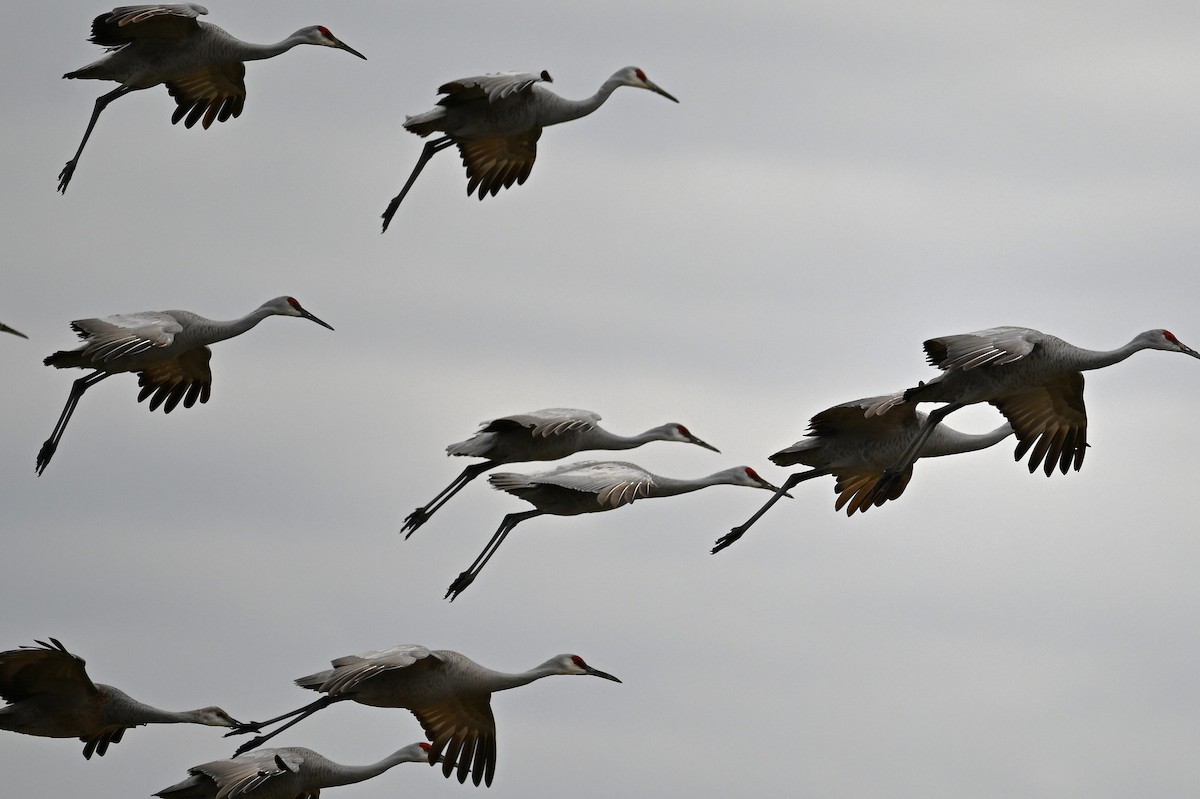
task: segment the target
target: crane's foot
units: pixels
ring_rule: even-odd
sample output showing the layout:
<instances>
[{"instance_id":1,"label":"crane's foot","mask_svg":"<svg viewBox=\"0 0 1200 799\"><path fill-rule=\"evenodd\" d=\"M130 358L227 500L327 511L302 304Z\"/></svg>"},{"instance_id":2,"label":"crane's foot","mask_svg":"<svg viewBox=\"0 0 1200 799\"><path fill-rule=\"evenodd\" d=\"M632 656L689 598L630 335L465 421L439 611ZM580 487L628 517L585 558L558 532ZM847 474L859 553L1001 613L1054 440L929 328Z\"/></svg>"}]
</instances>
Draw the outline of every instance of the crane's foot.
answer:
<instances>
[{"instance_id":1,"label":"crane's foot","mask_svg":"<svg viewBox=\"0 0 1200 799\"><path fill-rule=\"evenodd\" d=\"M53 456L57 448L57 442L48 439L43 445L39 451L36 462L35 470L38 475L41 475Z\"/></svg>"},{"instance_id":2,"label":"crane's foot","mask_svg":"<svg viewBox=\"0 0 1200 799\"><path fill-rule=\"evenodd\" d=\"M881 505L891 496L900 479L900 473L888 467L882 474L864 498L861 504L863 508Z\"/></svg>"},{"instance_id":3,"label":"crane's foot","mask_svg":"<svg viewBox=\"0 0 1200 799\"><path fill-rule=\"evenodd\" d=\"M261 732L262 723L250 722L243 723L239 722L228 732L223 735L223 737L228 737L250 733L256 733Z\"/></svg>"},{"instance_id":4,"label":"crane's foot","mask_svg":"<svg viewBox=\"0 0 1200 799\"><path fill-rule=\"evenodd\" d=\"M65 194L66 189L73 175L76 165L76 161L72 160L67 162L58 177L58 191Z\"/></svg>"},{"instance_id":5,"label":"crane's foot","mask_svg":"<svg viewBox=\"0 0 1200 799\"><path fill-rule=\"evenodd\" d=\"M451 602L474 581L475 575L468 572L462 572L451 584L444 598L449 599Z\"/></svg>"},{"instance_id":6,"label":"crane's foot","mask_svg":"<svg viewBox=\"0 0 1200 799\"><path fill-rule=\"evenodd\" d=\"M424 507L419 507L406 517L400 532L405 534L406 539L429 519L429 515Z\"/></svg>"},{"instance_id":7,"label":"crane's foot","mask_svg":"<svg viewBox=\"0 0 1200 799\"><path fill-rule=\"evenodd\" d=\"M730 532L717 540L710 554L715 554L731 545L741 538L748 528L746 525L732 528Z\"/></svg>"},{"instance_id":8,"label":"crane's foot","mask_svg":"<svg viewBox=\"0 0 1200 799\"><path fill-rule=\"evenodd\" d=\"M256 748L269 739L267 736L259 736L244 743L235 750L233 757L236 757Z\"/></svg>"}]
</instances>

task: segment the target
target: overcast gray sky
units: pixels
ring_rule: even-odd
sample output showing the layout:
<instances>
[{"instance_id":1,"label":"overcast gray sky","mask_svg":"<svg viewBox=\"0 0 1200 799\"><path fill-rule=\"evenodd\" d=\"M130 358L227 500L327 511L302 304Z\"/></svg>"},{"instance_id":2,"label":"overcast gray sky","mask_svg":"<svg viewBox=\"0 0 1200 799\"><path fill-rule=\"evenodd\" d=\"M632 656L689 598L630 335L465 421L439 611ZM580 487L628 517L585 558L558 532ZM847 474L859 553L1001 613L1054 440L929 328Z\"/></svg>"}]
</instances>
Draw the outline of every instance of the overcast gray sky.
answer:
<instances>
[{"instance_id":1,"label":"overcast gray sky","mask_svg":"<svg viewBox=\"0 0 1200 799\"><path fill-rule=\"evenodd\" d=\"M0 340L7 395L0 431L4 542L0 650L54 635L87 660L91 676L168 709L220 704L239 719L272 716L313 698L290 682L344 654L406 642L458 650L490 667L518 671L570 651L625 681L555 678L495 697L500 755L491 799L619 796L1188 797L1200 782L1197 485L1199 363L1156 351L1088 376L1089 454L1082 472L1048 479L1013 462L1011 443L957 458L922 461L904 498L851 520L834 512L831 481L806 482L730 550L710 556L713 541L752 513L767 494L728 486L584 517L536 519L519 527L469 591L451 605L441 596L506 514L529 505L475 482L407 542L398 526L466 465L443 452L490 417L552 406L591 408L622 434L677 420L723 452L659 443L623 455L662 475L699 476L745 462L776 483L787 477L766 456L802 437L809 416L836 402L904 388L930 376L922 340L1004 324L1029 325L1090 348L1115 348L1146 328L1166 327L1198 347L1200 11L1194 2L631 3L211 3L208 20L249 41L272 42L320 22L371 60L311 46L248 67L246 112L207 131L168 124L174 104L162 87L124 97L104 112L65 197L54 186L105 83L59 80L102 54L86 40L97 4L66 0L9 7L0 82L6 264L0 319L31 336ZM432 106L441 82L488 71L549 69L561 94L581 98L626 64L635 64L682 102L622 88L592 117L545 131L530 181L482 203L468 196L456 153L435 157L383 237L378 220L422 148L401 121ZM34 459L77 376L40 365L47 353L75 345L71 319L177 307L228 320L287 293L337 329L281 318L214 348L212 402L165 416L137 405L134 377L113 377L86 394L50 468L35 478ZM84 762L80 743L0 734L0 794L26 797L147 796L235 748L214 729L183 726L135 729L105 757ZM410 714L346 704L326 710L275 740L366 763L422 736ZM427 769L411 765L330 796L480 795ZM986 431L998 422L989 407L955 415L955 426Z\"/></svg>"}]
</instances>

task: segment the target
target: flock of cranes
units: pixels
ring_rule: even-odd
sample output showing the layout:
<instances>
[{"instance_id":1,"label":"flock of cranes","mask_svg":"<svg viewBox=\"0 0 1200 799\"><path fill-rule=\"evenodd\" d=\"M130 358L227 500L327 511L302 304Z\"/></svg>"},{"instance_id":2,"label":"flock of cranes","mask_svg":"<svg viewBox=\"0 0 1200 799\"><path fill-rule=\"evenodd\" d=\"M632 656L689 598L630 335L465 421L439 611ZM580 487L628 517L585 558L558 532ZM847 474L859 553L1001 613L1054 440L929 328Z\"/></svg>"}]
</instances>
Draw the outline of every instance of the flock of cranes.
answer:
<instances>
[{"instance_id":1,"label":"flock of cranes","mask_svg":"<svg viewBox=\"0 0 1200 799\"><path fill-rule=\"evenodd\" d=\"M491 786L497 762L497 736L490 695L553 675L583 675L621 682L575 655L559 655L525 672L504 673L481 666L458 652L405 645L336 658L329 669L296 679L296 685L323 694L318 700L263 722L239 722L218 706L189 711L163 711L88 678L83 660L53 639L0 653L0 730L84 741L83 757L101 756L131 728L145 724L188 723L229 728L230 734L259 733L230 758L192 766L186 779L154 795L176 799L315 797L321 788L363 781L406 761L441 765L444 776ZM488 477L492 487L531 503L534 509L507 514L478 557L451 582L444 597L452 601L472 584L511 531L521 522L543 515L567 516L611 510L644 498L675 496L722 484L770 490L773 495L746 521L715 541L714 554L734 544L771 507L804 480L834 476L835 509L851 515L899 498L912 478L915 460L982 450L1015 435L1015 460L1027 457L1030 472L1080 469L1088 443L1082 372L1109 366L1147 348L1200 357L1166 329L1146 331L1113 351L1090 351L1028 328L1002 327L926 340L927 360L942 373L903 391L842 403L812 416L808 437L769 456L777 466L807 466L776 487L745 464L693 479L662 477L626 461L584 460L533 473L495 472ZM274 57L304 43L335 48L366 58L322 26L305 27L275 45L248 44L199 19L207 10L196 4L125 6L94 18L91 41L111 51L98 61L63 77L116 81L119 87L98 97L78 149L59 174L58 191L65 192L101 113L113 99L163 83L177 103L171 122L205 127L239 116L245 103L244 62ZM404 128L420 137L443 134L425 144L406 183L382 213L384 232L428 161L439 151L456 145L466 168L467 192L482 199L529 178L542 128L591 114L621 86L641 88L679 102L634 66L615 72L591 97L573 102L548 91L548 72L496 74L445 82L435 109L407 118ZM334 330L289 296L272 299L240 319L220 322L179 310L124 314L71 322L84 344L45 357L45 366L91 370L74 382L60 417L35 459L38 476L46 469L85 390L115 373L137 374L140 401L165 412L209 401L212 381L209 345L239 335L269 316L296 316ZM679 423L668 423L628 437L605 431L592 411L554 408L489 419L471 439L447 447L448 455L476 457L448 486L405 518L400 532L410 536L474 479L504 464L558 461L584 451L627 451L658 440L685 443L720 452ZM302 747L256 748L324 707L343 701L410 710L428 737L367 766L342 766ZM975 402L995 405L1006 421L986 434L965 434L942 424L947 415ZM917 410L920 403L941 403L928 415ZM25 335L0 323L0 332Z\"/></svg>"}]
</instances>

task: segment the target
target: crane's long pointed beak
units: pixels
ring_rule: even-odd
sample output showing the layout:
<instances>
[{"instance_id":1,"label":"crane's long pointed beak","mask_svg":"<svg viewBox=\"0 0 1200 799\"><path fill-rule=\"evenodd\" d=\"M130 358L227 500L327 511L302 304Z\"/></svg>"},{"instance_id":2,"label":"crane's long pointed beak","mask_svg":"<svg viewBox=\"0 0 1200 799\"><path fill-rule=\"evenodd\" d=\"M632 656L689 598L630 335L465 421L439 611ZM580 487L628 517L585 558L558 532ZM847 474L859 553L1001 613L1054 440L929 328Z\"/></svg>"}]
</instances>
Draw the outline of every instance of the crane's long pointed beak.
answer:
<instances>
[{"instance_id":1,"label":"crane's long pointed beak","mask_svg":"<svg viewBox=\"0 0 1200 799\"><path fill-rule=\"evenodd\" d=\"M305 310L301 310L301 313L304 318L308 319L332 331L334 328L330 325L309 312Z\"/></svg>"},{"instance_id":2,"label":"crane's long pointed beak","mask_svg":"<svg viewBox=\"0 0 1200 799\"><path fill-rule=\"evenodd\" d=\"M28 336L6 325L0 324L0 332L6 332L17 336L23 338L28 339Z\"/></svg>"},{"instance_id":3,"label":"crane's long pointed beak","mask_svg":"<svg viewBox=\"0 0 1200 799\"><path fill-rule=\"evenodd\" d=\"M678 99L651 81L647 80L646 82L646 88L676 103L679 103Z\"/></svg>"},{"instance_id":4,"label":"crane's long pointed beak","mask_svg":"<svg viewBox=\"0 0 1200 799\"><path fill-rule=\"evenodd\" d=\"M762 479L760 487L778 493L782 493L782 496L789 498L794 498L791 494L785 491L781 492L780 488Z\"/></svg>"},{"instance_id":5,"label":"crane's long pointed beak","mask_svg":"<svg viewBox=\"0 0 1200 799\"><path fill-rule=\"evenodd\" d=\"M344 50L364 60L368 58L360 52L334 37L331 37L337 42L336 47Z\"/></svg>"},{"instance_id":6,"label":"crane's long pointed beak","mask_svg":"<svg viewBox=\"0 0 1200 799\"><path fill-rule=\"evenodd\" d=\"M587 674L620 683L623 681L608 673L589 667L587 668Z\"/></svg>"},{"instance_id":7,"label":"crane's long pointed beak","mask_svg":"<svg viewBox=\"0 0 1200 799\"><path fill-rule=\"evenodd\" d=\"M689 436L689 442L710 450L719 453L719 449L694 436Z\"/></svg>"}]
</instances>

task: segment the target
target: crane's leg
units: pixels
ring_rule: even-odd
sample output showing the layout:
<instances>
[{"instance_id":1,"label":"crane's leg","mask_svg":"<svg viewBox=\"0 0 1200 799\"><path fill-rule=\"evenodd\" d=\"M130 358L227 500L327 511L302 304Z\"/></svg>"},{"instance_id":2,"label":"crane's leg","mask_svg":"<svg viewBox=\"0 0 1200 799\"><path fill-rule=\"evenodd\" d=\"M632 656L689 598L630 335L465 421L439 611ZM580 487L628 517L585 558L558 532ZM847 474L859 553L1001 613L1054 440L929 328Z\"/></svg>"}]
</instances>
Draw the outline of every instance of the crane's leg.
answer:
<instances>
[{"instance_id":1,"label":"crane's leg","mask_svg":"<svg viewBox=\"0 0 1200 799\"><path fill-rule=\"evenodd\" d=\"M520 513L514 513L506 515L498 529L484 549L467 570L463 572L453 581L444 597L452 601L469 586L511 530L520 522L540 515L544 512L539 509Z\"/></svg>"},{"instance_id":2,"label":"crane's leg","mask_svg":"<svg viewBox=\"0 0 1200 799\"><path fill-rule=\"evenodd\" d=\"M740 539L745 532L783 496L790 496L787 492L803 481L817 477L823 476L831 472L827 469L815 469L805 472L792 474L762 507L742 525L732 528L730 532L717 540L710 554L715 554Z\"/></svg>"},{"instance_id":3,"label":"crane's leg","mask_svg":"<svg viewBox=\"0 0 1200 799\"><path fill-rule=\"evenodd\" d=\"M347 695L332 696L327 695L305 706L263 722L250 722L238 725L231 731L225 734L224 737L252 732L260 732L262 727L290 718L291 720L272 731L266 734L258 736L243 744L235 751L234 756L240 755L257 747L316 712L336 702L353 698Z\"/></svg>"},{"instance_id":4,"label":"crane's leg","mask_svg":"<svg viewBox=\"0 0 1200 799\"><path fill-rule=\"evenodd\" d=\"M417 508L406 517L400 532L405 534L406 539L422 525L443 505L471 481L488 470L499 466L500 462L491 460L467 466L453 482L424 506Z\"/></svg>"},{"instance_id":5,"label":"crane's leg","mask_svg":"<svg viewBox=\"0 0 1200 799\"><path fill-rule=\"evenodd\" d=\"M39 476L44 470L53 456L67 424L79 400L85 391L93 385L110 376L110 372L96 371L74 381L70 394L58 421L50 436L43 444L38 454L36 464L36 472Z\"/></svg>"},{"instance_id":6,"label":"crane's leg","mask_svg":"<svg viewBox=\"0 0 1200 799\"><path fill-rule=\"evenodd\" d=\"M909 445L895 465L885 470L875 485L859 504L865 506L874 505L878 506L890 496L904 474L919 457L920 450L938 424L942 422L947 415L966 406L962 403L949 403L930 412L917 435Z\"/></svg>"},{"instance_id":7,"label":"crane's leg","mask_svg":"<svg viewBox=\"0 0 1200 799\"><path fill-rule=\"evenodd\" d=\"M426 143L416 164L406 183L398 195L392 199L382 215L383 222L381 233L386 231L401 202L408 192L427 162L439 151L453 144L453 140L449 136L445 136Z\"/></svg>"},{"instance_id":8,"label":"crane's leg","mask_svg":"<svg viewBox=\"0 0 1200 799\"><path fill-rule=\"evenodd\" d=\"M126 86L122 85L116 89L97 98L94 109L82 140L73 158L66 163L58 178L59 180L58 191L64 193L72 177L78 161L97 121L100 114L109 103L128 93L138 90L137 87Z\"/></svg>"}]
</instances>

